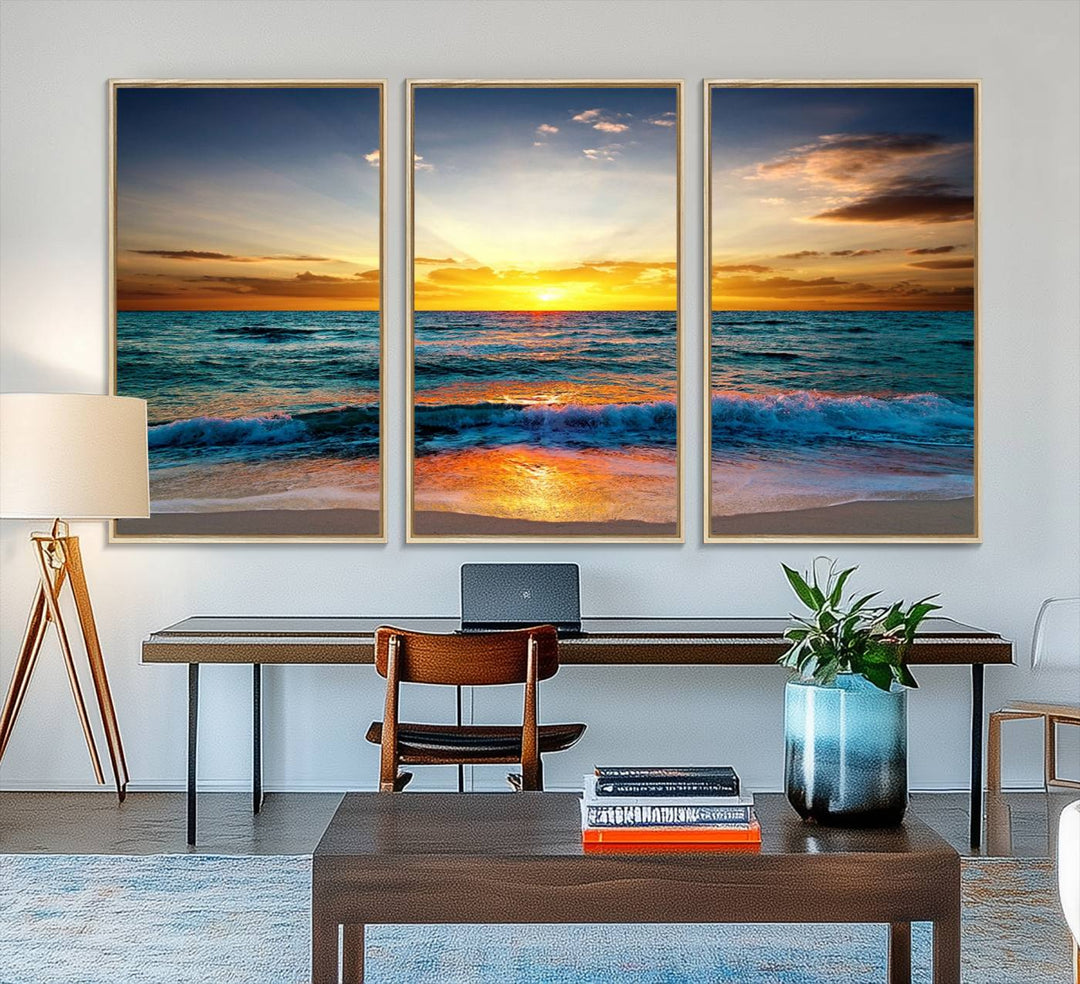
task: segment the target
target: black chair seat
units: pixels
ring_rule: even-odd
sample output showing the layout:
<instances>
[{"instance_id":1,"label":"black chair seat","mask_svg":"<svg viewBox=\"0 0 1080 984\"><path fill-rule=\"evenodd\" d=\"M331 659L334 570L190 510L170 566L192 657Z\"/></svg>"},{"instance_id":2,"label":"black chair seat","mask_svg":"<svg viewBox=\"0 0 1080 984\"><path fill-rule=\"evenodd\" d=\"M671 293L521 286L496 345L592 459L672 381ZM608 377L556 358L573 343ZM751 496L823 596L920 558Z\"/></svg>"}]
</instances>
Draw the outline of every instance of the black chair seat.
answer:
<instances>
[{"instance_id":1,"label":"black chair seat","mask_svg":"<svg viewBox=\"0 0 1080 984\"><path fill-rule=\"evenodd\" d=\"M398 723L398 751L403 758L434 756L453 756L454 760L464 762L492 759L520 760L522 749L522 731L520 727L431 725ZM538 726L539 750L541 754L565 750L577 742L587 728L585 724L558 724ZM365 740L381 746L383 726L382 722L372 722Z\"/></svg>"}]
</instances>

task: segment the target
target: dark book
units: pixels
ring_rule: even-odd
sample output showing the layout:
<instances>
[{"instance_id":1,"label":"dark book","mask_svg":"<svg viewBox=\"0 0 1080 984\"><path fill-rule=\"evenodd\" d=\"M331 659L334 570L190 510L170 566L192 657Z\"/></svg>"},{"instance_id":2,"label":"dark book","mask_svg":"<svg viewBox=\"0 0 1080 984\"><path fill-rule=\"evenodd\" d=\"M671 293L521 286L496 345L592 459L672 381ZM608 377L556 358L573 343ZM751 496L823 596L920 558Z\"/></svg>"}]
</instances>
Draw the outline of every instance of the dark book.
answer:
<instances>
[{"instance_id":1,"label":"dark book","mask_svg":"<svg viewBox=\"0 0 1080 984\"><path fill-rule=\"evenodd\" d=\"M596 768L596 795L601 796L738 796L740 789L738 776L730 766L709 767L642 767L636 768L622 767Z\"/></svg>"}]
</instances>

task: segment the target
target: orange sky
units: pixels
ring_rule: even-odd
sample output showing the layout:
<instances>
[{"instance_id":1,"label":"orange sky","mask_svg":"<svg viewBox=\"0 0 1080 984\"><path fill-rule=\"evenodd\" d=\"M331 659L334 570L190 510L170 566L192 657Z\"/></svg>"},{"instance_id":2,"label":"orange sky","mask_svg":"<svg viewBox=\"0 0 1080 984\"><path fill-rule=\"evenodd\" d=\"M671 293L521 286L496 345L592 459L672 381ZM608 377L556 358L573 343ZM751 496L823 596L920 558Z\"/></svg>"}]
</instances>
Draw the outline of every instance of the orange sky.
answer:
<instances>
[{"instance_id":1,"label":"orange sky","mask_svg":"<svg viewBox=\"0 0 1080 984\"><path fill-rule=\"evenodd\" d=\"M710 163L712 310L969 310L973 307L975 274L974 107L971 87L735 87L718 84L710 88L711 124Z\"/></svg>"},{"instance_id":2,"label":"orange sky","mask_svg":"<svg viewBox=\"0 0 1080 984\"><path fill-rule=\"evenodd\" d=\"M674 310L677 306L677 265L671 261L597 261L550 269L493 268L488 266L452 262L447 259L417 257L415 295L417 310L459 310L516 311L547 310Z\"/></svg>"}]
</instances>

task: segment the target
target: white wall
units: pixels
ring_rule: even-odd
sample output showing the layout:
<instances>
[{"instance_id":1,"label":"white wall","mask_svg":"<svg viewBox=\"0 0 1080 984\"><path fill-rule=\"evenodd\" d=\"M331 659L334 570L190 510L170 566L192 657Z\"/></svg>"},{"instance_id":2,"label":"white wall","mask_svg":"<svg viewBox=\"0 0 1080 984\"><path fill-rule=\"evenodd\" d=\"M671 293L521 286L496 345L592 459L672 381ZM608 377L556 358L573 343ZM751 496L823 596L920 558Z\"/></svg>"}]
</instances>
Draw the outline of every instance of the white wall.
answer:
<instances>
[{"instance_id":1,"label":"white wall","mask_svg":"<svg viewBox=\"0 0 1080 984\"><path fill-rule=\"evenodd\" d=\"M386 77L389 81L388 431L389 545L108 545L102 523L79 528L135 785L177 787L185 774L186 679L183 668L139 665L139 643L148 632L192 613L456 613L457 565L466 560L574 560L582 566L586 614L741 614L785 612L791 604L778 564L804 564L816 551L810 545L701 546L701 284L701 78L983 78L982 269L983 545L851 545L840 550L843 561L862 564L862 583L902 597L941 590L948 614L1001 632L1026 646L1040 598L1078 592L1078 473L1077 4L1034 0L986 2L456 2L201 2L6 2L2 6L2 280L0 389L104 392L107 385L106 78ZM404 546L404 409L403 80L407 77L680 77L688 80L685 266L687 526L685 546ZM591 728L579 748L550 761L549 782L570 786L595 762L713 758L734 763L755 788L776 788L781 781L782 670L567 668L548 686L543 708L547 717L587 720ZM381 707L381 684L371 668L274 668L267 672L267 781L270 788L359 787L373 783L377 755L360 738ZM1 770L4 787L68 787L92 779L54 642L49 644ZM968 677L964 669L923 669L911 709L912 781L919 788L962 787L967 781ZM220 784L246 782L249 759L248 668L204 670L202 778ZM33 584L27 524L5 521L0 529L0 685L7 686ZM988 705L1013 697L1080 696L1080 680L1034 678L1024 667L987 671ZM1007 780L1031 783L1040 773L1038 734L1017 724L1008 743ZM442 693L430 706L448 716L451 696ZM450 783L445 770L428 770L427 784Z\"/></svg>"}]
</instances>

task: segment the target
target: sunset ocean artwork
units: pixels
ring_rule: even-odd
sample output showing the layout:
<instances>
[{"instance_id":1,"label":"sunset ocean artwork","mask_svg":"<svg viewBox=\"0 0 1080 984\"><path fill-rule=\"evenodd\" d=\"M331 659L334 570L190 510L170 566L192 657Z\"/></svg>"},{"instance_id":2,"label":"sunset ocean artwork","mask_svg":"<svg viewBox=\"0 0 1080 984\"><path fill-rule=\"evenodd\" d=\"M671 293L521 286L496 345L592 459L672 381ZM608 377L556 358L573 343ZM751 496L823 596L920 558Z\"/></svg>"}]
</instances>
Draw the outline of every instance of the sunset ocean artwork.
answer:
<instances>
[{"instance_id":1,"label":"sunset ocean artwork","mask_svg":"<svg viewBox=\"0 0 1080 984\"><path fill-rule=\"evenodd\" d=\"M411 84L413 184L412 207L412 429L410 539L596 538L677 540L681 536L679 434L679 85L667 82L625 84Z\"/></svg>"},{"instance_id":2,"label":"sunset ocean artwork","mask_svg":"<svg viewBox=\"0 0 1080 984\"><path fill-rule=\"evenodd\" d=\"M710 83L707 87L710 261L711 265L708 386L710 390L707 539L977 539L976 426L976 221L977 87L972 83L898 85Z\"/></svg>"},{"instance_id":3,"label":"sunset ocean artwork","mask_svg":"<svg viewBox=\"0 0 1080 984\"><path fill-rule=\"evenodd\" d=\"M114 84L115 154L114 160L115 392L148 400L151 517L115 521L114 536L191 538L382 538L381 401L382 85L359 83Z\"/></svg>"}]
</instances>

